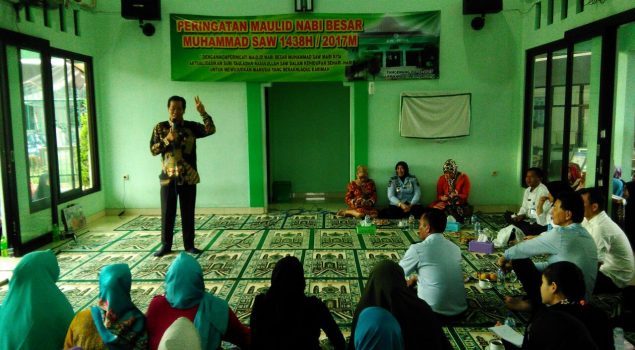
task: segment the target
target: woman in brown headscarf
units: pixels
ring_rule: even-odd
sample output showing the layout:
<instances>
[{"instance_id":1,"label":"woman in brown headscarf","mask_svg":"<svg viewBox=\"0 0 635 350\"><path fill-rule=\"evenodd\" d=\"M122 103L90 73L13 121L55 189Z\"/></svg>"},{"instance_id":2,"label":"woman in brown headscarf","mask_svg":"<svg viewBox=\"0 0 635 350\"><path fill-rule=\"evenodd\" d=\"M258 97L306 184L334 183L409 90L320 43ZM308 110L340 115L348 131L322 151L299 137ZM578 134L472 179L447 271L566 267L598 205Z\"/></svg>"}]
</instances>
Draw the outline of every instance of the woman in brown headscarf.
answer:
<instances>
[{"instance_id":1,"label":"woman in brown headscarf","mask_svg":"<svg viewBox=\"0 0 635 350\"><path fill-rule=\"evenodd\" d=\"M355 329L358 322L360 313L367 307L376 306L384 308L392 314L400 325L404 342L404 349L452 349L452 348L432 310L428 304L417 296L415 292L407 287L403 269L396 263L390 260L381 260L374 268L370 276L364 293L360 299L354 314L351 334L355 334ZM354 349L352 338L347 349Z\"/></svg>"},{"instance_id":2,"label":"woman in brown headscarf","mask_svg":"<svg viewBox=\"0 0 635 350\"><path fill-rule=\"evenodd\" d=\"M352 216L358 218L362 218L368 215L374 218L377 216L377 209L373 208L377 200L376 187L374 181L368 177L368 168L363 165L358 165L356 171L356 179L350 182L347 187L347 192L344 200L350 209L338 211L337 215L342 216Z\"/></svg>"}]
</instances>

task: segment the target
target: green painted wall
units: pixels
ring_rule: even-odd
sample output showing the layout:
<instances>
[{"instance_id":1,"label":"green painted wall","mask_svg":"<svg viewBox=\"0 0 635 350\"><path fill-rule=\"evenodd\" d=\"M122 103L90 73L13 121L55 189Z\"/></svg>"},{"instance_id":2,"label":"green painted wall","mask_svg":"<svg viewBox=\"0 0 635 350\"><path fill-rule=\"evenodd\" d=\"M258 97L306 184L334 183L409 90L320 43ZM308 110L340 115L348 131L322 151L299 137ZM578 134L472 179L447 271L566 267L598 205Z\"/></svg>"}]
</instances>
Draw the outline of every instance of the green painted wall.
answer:
<instances>
[{"instance_id":1,"label":"green painted wall","mask_svg":"<svg viewBox=\"0 0 635 350\"><path fill-rule=\"evenodd\" d=\"M519 13L507 11L487 17L485 28L480 31L471 30L471 16L459 16L462 7L458 1L442 5L440 79L402 82L376 82L375 95L369 96L369 152L370 174L378 184L380 201L386 203L386 188L388 177L394 173L394 166L397 161L404 160L410 165L411 173L418 177L422 188L422 203L427 204L435 198L436 182L442 171L442 163L450 157L458 162L459 170L468 174L472 183L470 202L478 205L495 204L516 204L521 196L520 177L521 131L522 125L520 93L515 90L521 78L520 32L517 24L520 18ZM398 134L399 116L399 96L402 91L455 92L472 92L470 136L442 141L402 138Z\"/></svg>"},{"instance_id":2,"label":"green painted wall","mask_svg":"<svg viewBox=\"0 0 635 350\"><path fill-rule=\"evenodd\" d=\"M535 16L535 7L532 2L523 1L518 9L526 13L523 17L523 49L535 47L540 45L558 40L564 38L564 32L598 20L630 9L635 8L635 4L631 1L615 1L597 2L593 5L587 4L582 12L576 13L576 1L569 0L568 14L566 19L561 19L560 1L555 1L554 22L550 25L546 25L547 21L546 0L541 0L542 6L541 28L536 30L534 26Z\"/></svg>"},{"instance_id":3,"label":"green painted wall","mask_svg":"<svg viewBox=\"0 0 635 350\"><path fill-rule=\"evenodd\" d=\"M424 203L434 198L434 186L444 160L453 157L472 180L471 202L475 204L518 204L522 192L520 174L522 134L522 100L524 84L524 49L562 38L563 31L633 7L625 2L611 1L587 8L585 12L537 31L533 29L533 12L528 1L504 0L504 12L487 16L484 30L475 31L470 28L471 16L462 16L462 1L405 0L374 2L352 0L341 2L316 2L315 12L328 13L441 11L440 80L377 82L374 95L366 96L368 105L357 105L366 87L355 88L352 101L355 118L354 130L367 130L368 153L364 157L354 133L350 154L344 156L357 162L367 157L371 175L378 183L381 203L385 203L385 185L397 161L406 160L422 183ZM94 56L103 191L92 196L93 208L120 208L124 201L127 208L159 208L159 159L150 155L148 144L152 127L167 116L166 99L176 93L188 99L187 119L198 119L192 107L193 96L200 95L219 128L217 134L199 142L199 165L202 181L198 188L197 207L261 207L264 198L255 196L266 172L254 168L265 161L253 153L264 153L258 146L255 126L262 120L262 109L253 106L254 100L261 99L256 88L240 83L174 82L170 80L170 61L168 17L169 13L184 13L225 16L293 13L293 2L286 0L267 1L243 0L220 2L192 0L185 9L181 1L163 0L162 5L162 21L153 22L158 29L153 37L144 37L137 22L121 19L119 1L99 1L97 11L80 13L82 37L78 38L35 23L16 22L7 2L0 2L0 27L50 39L53 46ZM472 93L472 122L470 136L456 140L434 141L401 138L398 133L399 95L402 91L455 91ZM124 191L122 179L123 173L131 175ZM326 145L317 142L315 148L324 149ZM332 156L324 152L322 162ZM344 188L346 178L337 188ZM353 164L348 162L348 175Z\"/></svg>"},{"instance_id":4,"label":"green painted wall","mask_svg":"<svg viewBox=\"0 0 635 350\"><path fill-rule=\"evenodd\" d=\"M339 83L275 83L269 90L268 121L269 139L269 160L271 181L290 181L293 193L322 192L345 192L349 177L350 149L350 95L349 88Z\"/></svg>"},{"instance_id":5,"label":"green painted wall","mask_svg":"<svg viewBox=\"0 0 635 350\"><path fill-rule=\"evenodd\" d=\"M368 165L368 93L368 82L360 81L352 84L352 91L351 114L353 119L352 142L353 147L352 151L353 157L353 161L350 167L350 179L356 179L356 165Z\"/></svg>"},{"instance_id":6,"label":"green painted wall","mask_svg":"<svg viewBox=\"0 0 635 350\"><path fill-rule=\"evenodd\" d=\"M249 156L249 195L251 207L265 207L266 188L265 161L266 156L265 148L263 147L265 138L263 105L264 107L264 85L256 83L247 83L247 105Z\"/></svg>"}]
</instances>

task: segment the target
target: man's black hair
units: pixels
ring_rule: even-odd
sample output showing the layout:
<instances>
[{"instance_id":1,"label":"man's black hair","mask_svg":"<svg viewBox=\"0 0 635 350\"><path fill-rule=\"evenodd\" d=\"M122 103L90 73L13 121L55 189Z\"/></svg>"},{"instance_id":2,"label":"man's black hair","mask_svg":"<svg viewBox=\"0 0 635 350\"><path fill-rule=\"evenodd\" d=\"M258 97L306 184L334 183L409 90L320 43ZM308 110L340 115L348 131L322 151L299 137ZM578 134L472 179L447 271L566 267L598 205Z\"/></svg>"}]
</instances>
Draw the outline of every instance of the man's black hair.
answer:
<instances>
[{"instance_id":1,"label":"man's black hair","mask_svg":"<svg viewBox=\"0 0 635 350\"><path fill-rule=\"evenodd\" d=\"M579 267L573 263L568 261L560 261L547 266L543 272L543 275L548 283L556 282L556 291L564 296L568 301L577 303L584 299L586 288L583 274Z\"/></svg>"},{"instance_id":2,"label":"man's black hair","mask_svg":"<svg viewBox=\"0 0 635 350\"><path fill-rule=\"evenodd\" d=\"M558 180L559 181L553 181L545 184L549 192L554 198L554 199L558 199L560 195L573 192L573 189L569 186L567 182Z\"/></svg>"},{"instance_id":3,"label":"man's black hair","mask_svg":"<svg viewBox=\"0 0 635 350\"><path fill-rule=\"evenodd\" d=\"M604 204L605 202L605 198L601 191L599 189L595 188L585 188L580 190L577 192L581 195L587 194L588 196L589 203L590 205L595 204L599 205L598 206L598 211L602 211L605 210Z\"/></svg>"},{"instance_id":4,"label":"man's black hair","mask_svg":"<svg viewBox=\"0 0 635 350\"><path fill-rule=\"evenodd\" d=\"M434 233L444 233L447 223L447 217L443 211L435 208L431 208L424 211L421 217L425 219L428 223Z\"/></svg>"},{"instance_id":5,"label":"man's black hair","mask_svg":"<svg viewBox=\"0 0 635 350\"><path fill-rule=\"evenodd\" d=\"M575 223L581 223L584 218L584 204L580 194L575 192L570 193L565 193L560 195L557 200L561 201L561 209L569 211L572 213L572 221Z\"/></svg>"},{"instance_id":6,"label":"man's black hair","mask_svg":"<svg viewBox=\"0 0 635 350\"><path fill-rule=\"evenodd\" d=\"M537 177L539 177L541 180L541 182L544 178L544 173L541 168L535 167L531 167L527 169L526 173L530 172L531 171L535 173Z\"/></svg>"},{"instance_id":7,"label":"man's black hair","mask_svg":"<svg viewBox=\"0 0 635 350\"><path fill-rule=\"evenodd\" d=\"M186 106L186 101L183 97L174 95L176 96L172 96L168 99L167 106L169 108L171 102L174 101L180 101L182 104L183 109L185 110Z\"/></svg>"}]
</instances>

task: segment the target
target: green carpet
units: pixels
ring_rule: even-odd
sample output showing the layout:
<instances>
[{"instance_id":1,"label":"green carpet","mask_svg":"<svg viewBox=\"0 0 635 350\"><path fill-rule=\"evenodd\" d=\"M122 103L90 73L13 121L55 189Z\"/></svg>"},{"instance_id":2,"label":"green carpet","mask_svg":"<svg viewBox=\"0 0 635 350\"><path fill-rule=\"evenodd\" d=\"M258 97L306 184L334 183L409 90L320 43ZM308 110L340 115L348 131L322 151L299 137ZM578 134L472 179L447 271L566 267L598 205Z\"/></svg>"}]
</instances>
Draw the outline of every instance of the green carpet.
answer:
<instances>
[{"instance_id":1,"label":"green carpet","mask_svg":"<svg viewBox=\"0 0 635 350\"><path fill-rule=\"evenodd\" d=\"M282 256L293 255L303 262L307 284L306 294L317 296L325 302L344 334L348 337L353 314L370 272L377 261L384 259L399 261L410 244L418 241L417 232L397 227L397 221L380 227L375 235L359 235L355 233L356 220L349 218L339 218L328 212L307 212L299 210L265 215L196 215L196 245L204 251L197 258L203 268L206 287L209 291L226 300L242 322L248 325L254 297L267 289L274 265ZM164 293L163 282L168 267L177 254L156 258L151 255L160 247L160 216L138 216L110 232L86 232L78 237L77 242L64 241L56 248L61 271L59 285L76 311L95 304L98 291L98 273L103 266L114 263L126 263L130 265L133 277L132 296L137 306L144 312L154 295ZM468 296L469 309L466 318L454 326L443 329L456 349L481 349L493 335L486 329L509 315L515 318L521 332L527 315L508 313L502 302L503 296L523 294L519 283L496 283L492 289L483 290L471 279L464 285ZM459 240L461 236L471 234L468 227L463 233L445 233L447 237L461 247L463 255L462 265L466 277L483 270L496 271L495 263L502 251L489 255L470 253ZM503 224L497 215L481 215L482 223L496 231ZM183 249L178 218L173 250L179 251ZM6 293L6 286L0 289L0 301ZM325 339L324 348L329 347Z\"/></svg>"}]
</instances>

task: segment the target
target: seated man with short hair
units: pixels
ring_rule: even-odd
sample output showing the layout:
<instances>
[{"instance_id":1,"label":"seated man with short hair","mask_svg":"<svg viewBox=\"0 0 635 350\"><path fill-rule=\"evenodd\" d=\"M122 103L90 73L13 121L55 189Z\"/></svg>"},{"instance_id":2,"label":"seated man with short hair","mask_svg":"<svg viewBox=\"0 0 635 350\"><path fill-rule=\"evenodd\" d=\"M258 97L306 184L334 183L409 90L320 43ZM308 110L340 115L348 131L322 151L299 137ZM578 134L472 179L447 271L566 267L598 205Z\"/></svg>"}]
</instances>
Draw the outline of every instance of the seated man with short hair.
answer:
<instances>
[{"instance_id":1,"label":"seated man with short hair","mask_svg":"<svg viewBox=\"0 0 635 350\"><path fill-rule=\"evenodd\" d=\"M605 199L601 192L596 188L588 188L578 191L582 196L584 204L584 220L582 224L591 235L597 247L598 261L600 265L595 286L594 293L608 293L617 292L624 288L629 282L633 276L635 268L635 261L632 248L627 237L620 227L610 218L604 210Z\"/></svg>"},{"instance_id":2,"label":"seated man with short hair","mask_svg":"<svg viewBox=\"0 0 635 350\"><path fill-rule=\"evenodd\" d=\"M595 284L597 269L597 250L594 242L589 233L580 224L584 217L584 205L579 193L565 193L556 198L552 214L553 223L558 226L553 229L542 234L533 239L524 241L506 250L503 257L499 259L498 264L505 269L513 268L527 295L527 300L511 298L506 299L507 308L517 311L527 311L541 304L540 292L541 278L541 272L548 265L560 261L569 261L577 265L583 271L587 293L587 300ZM530 258L541 255L548 255L546 262L535 264Z\"/></svg>"},{"instance_id":3,"label":"seated man with short hair","mask_svg":"<svg viewBox=\"0 0 635 350\"><path fill-rule=\"evenodd\" d=\"M408 281L409 287L417 282L417 293L420 298L426 301L441 320L450 321L464 312L467 308L466 294L464 288L463 273L461 264L462 258L460 248L443 236L447 221L446 215L440 209L427 209L420 217L419 236L423 241L411 245L401 260L399 264L404 270L406 276L417 271L417 276Z\"/></svg>"},{"instance_id":4,"label":"seated man with short hair","mask_svg":"<svg viewBox=\"0 0 635 350\"><path fill-rule=\"evenodd\" d=\"M547 226L543 224L546 220L538 215L546 216L551 206L551 202L540 201L541 198L549 195L549 189L542 183L543 177L543 173L541 168L533 167L526 170L525 182L527 187L524 193L520 209L515 215L511 215L511 212L506 213L505 219L508 224L514 225L522 230L525 235L537 235L543 232L547 231ZM539 205L543 206L538 210Z\"/></svg>"}]
</instances>

